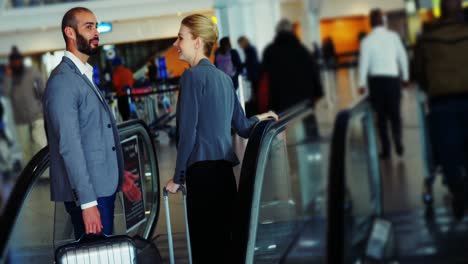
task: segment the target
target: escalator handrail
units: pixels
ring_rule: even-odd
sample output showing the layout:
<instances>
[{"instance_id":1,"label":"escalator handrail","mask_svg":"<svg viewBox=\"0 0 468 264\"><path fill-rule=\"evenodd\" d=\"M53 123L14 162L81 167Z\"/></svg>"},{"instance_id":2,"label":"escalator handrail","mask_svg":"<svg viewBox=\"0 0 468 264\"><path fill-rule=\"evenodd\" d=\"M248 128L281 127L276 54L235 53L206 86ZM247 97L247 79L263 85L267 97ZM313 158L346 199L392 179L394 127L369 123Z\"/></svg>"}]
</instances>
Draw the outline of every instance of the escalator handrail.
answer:
<instances>
[{"instance_id":1,"label":"escalator handrail","mask_svg":"<svg viewBox=\"0 0 468 264\"><path fill-rule=\"evenodd\" d=\"M313 102L309 100L305 100L293 106L278 114L279 118L278 123L277 121L277 126L280 126L280 124L284 124L288 122L289 122L296 117L302 112L306 111L308 108L312 108L313 106Z\"/></svg>"},{"instance_id":2,"label":"escalator handrail","mask_svg":"<svg viewBox=\"0 0 468 264\"><path fill-rule=\"evenodd\" d=\"M245 150L239 179L236 214L235 215L236 219L234 228L237 230L234 232L236 249L238 252L235 257L239 257L238 261L234 261L234 263L242 263L245 258L248 237L253 194L255 178L255 174L257 167L257 163L261 142L269 128L274 122L273 120L269 119L258 122L252 130Z\"/></svg>"},{"instance_id":3,"label":"escalator handrail","mask_svg":"<svg viewBox=\"0 0 468 264\"><path fill-rule=\"evenodd\" d=\"M342 111L347 111L352 115L349 117L352 117L363 112L367 110L369 106L369 96L368 95L361 97L361 98L352 104L347 108Z\"/></svg>"},{"instance_id":4,"label":"escalator handrail","mask_svg":"<svg viewBox=\"0 0 468 264\"><path fill-rule=\"evenodd\" d=\"M241 262L245 259L247 243L249 235L249 227L252 208L253 193L259 151L263 139L271 127L274 123L272 119L259 121L252 130L245 151L239 180L238 193L238 198L236 212L236 224L235 226L236 244L238 252L239 262ZM303 111L312 104L311 101L306 100L278 114L281 123L288 122L293 117L295 113Z\"/></svg>"},{"instance_id":5,"label":"escalator handrail","mask_svg":"<svg viewBox=\"0 0 468 264\"><path fill-rule=\"evenodd\" d=\"M345 165L344 161L345 155L346 136L347 132L348 122L350 118L350 111L345 110L338 113L336 117L332 134L331 143L329 162L328 198L327 219L328 217L327 230L326 263L344 263L344 247L342 239L344 232L344 214L342 209L345 195L345 185L344 181Z\"/></svg>"},{"instance_id":6,"label":"escalator handrail","mask_svg":"<svg viewBox=\"0 0 468 264\"><path fill-rule=\"evenodd\" d=\"M50 165L49 147L47 146L42 149L33 157L20 174L10 194L0 218L0 259L3 259L5 256L10 237L16 222L18 216L23 206L25 201L35 184L42 174ZM130 128L134 126L142 126L147 131L148 135L151 135L148 127L142 120L133 120L118 124L119 131L126 128ZM150 234L153 232L157 222L157 218L159 214L159 203L157 203L156 215L150 228ZM154 140L151 140L152 148L154 149ZM158 166L157 161L155 166ZM154 153L154 154L156 158L156 153Z\"/></svg>"},{"instance_id":7,"label":"escalator handrail","mask_svg":"<svg viewBox=\"0 0 468 264\"><path fill-rule=\"evenodd\" d=\"M254 187L255 185L252 202L252 206L250 215L249 234L245 256L245 263L251 263L249 262L254 256L254 250L256 241L258 220L259 218L259 210L261 198L261 191L263 187L263 181L266 168L265 169L268 158L268 154L270 151L271 145L274 139L279 133L283 132L287 125L294 121L303 117L303 116L313 114L313 103L307 100L297 104L279 114L280 119L268 127L263 136L259 147L256 165Z\"/></svg>"},{"instance_id":8,"label":"escalator handrail","mask_svg":"<svg viewBox=\"0 0 468 264\"><path fill-rule=\"evenodd\" d=\"M37 153L26 166L18 178L14 186L0 218L0 256L3 256L10 236L20 211L26 198L27 198L35 183L39 179L42 172L48 168L49 164L49 149L47 145Z\"/></svg>"},{"instance_id":9,"label":"escalator handrail","mask_svg":"<svg viewBox=\"0 0 468 264\"><path fill-rule=\"evenodd\" d=\"M327 259L326 263L344 263L345 259L344 237L345 233L344 226L344 211L343 205L345 201L346 171L346 145L349 123L355 116L370 112L370 105L368 96L366 96L348 108L339 112L336 117L333 130L331 141L329 164L328 197L328 202L327 213L328 217L327 232ZM381 183L379 180L376 187L381 189ZM381 211L381 206L378 205L377 211ZM381 203L381 196L378 201ZM376 155L376 153L371 153L371 155ZM381 195L381 191L377 195ZM368 117L371 118L372 114Z\"/></svg>"}]
</instances>

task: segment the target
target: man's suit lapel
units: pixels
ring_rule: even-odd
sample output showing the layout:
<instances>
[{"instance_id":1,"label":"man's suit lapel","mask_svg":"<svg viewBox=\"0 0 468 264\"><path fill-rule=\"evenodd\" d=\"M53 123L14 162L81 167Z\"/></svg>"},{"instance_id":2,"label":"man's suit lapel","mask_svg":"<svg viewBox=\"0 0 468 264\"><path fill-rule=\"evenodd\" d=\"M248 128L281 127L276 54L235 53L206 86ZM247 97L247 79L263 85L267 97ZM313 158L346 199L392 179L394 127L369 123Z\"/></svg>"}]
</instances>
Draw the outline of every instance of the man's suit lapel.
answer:
<instances>
[{"instance_id":1,"label":"man's suit lapel","mask_svg":"<svg viewBox=\"0 0 468 264\"><path fill-rule=\"evenodd\" d=\"M106 110L110 112L110 109L108 109L108 106L104 100L104 97L100 94L98 94L99 92L96 87L92 84L86 76L80 72L76 65L68 58L67 57L63 57L63 61L66 63L75 70L75 73L81 77L87 84L89 89L91 89L93 92L98 98L104 106L106 109Z\"/></svg>"},{"instance_id":2,"label":"man's suit lapel","mask_svg":"<svg viewBox=\"0 0 468 264\"><path fill-rule=\"evenodd\" d=\"M99 94L98 90L94 86L85 75L81 73L75 64L67 57L63 57L63 62L67 64L74 69L75 73L79 75L88 84L88 88L92 90L104 107L112 120L111 124L113 131L114 135L117 135L114 137L115 143L116 148L117 146L117 156L119 171L119 189L123 181L124 163L122 150L119 138L119 134L114 117L108 105L105 101L103 96Z\"/></svg>"}]
</instances>

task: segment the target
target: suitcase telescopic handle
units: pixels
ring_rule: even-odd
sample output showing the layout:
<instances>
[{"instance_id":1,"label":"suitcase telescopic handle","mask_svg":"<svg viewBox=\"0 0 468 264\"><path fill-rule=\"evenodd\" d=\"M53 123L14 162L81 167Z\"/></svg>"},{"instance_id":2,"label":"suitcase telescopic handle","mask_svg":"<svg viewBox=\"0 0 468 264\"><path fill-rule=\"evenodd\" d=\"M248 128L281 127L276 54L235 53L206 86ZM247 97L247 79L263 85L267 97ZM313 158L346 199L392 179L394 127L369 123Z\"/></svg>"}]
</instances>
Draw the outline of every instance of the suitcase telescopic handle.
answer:
<instances>
[{"instance_id":1,"label":"suitcase telescopic handle","mask_svg":"<svg viewBox=\"0 0 468 264\"><path fill-rule=\"evenodd\" d=\"M164 201L166 216L166 223L168 234L168 246L169 250L170 264L174 264L175 262L174 250L172 234L172 230L170 216L170 212L168 198L168 192L165 185L164 185L163 190ZM186 191L184 186L180 185L177 191L181 191L183 195L184 208L185 216L186 238L187 242L187 248L189 260L189 264L192 264L192 256L190 240L190 235L188 223L187 210Z\"/></svg>"}]
</instances>

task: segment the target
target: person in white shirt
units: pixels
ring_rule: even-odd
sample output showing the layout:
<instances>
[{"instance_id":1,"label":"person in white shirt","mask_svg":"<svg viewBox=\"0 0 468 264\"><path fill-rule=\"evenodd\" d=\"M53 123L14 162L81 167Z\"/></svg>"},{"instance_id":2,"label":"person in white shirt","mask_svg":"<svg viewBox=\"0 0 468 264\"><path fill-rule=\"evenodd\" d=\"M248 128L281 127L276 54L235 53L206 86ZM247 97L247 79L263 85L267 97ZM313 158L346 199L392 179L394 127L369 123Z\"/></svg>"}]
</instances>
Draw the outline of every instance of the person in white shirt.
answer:
<instances>
[{"instance_id":1,"label":"person in white shirt","mask_svg":"<svg viewBox=\"0 0 468 264\"><path fill-rule=\"evenodd\" d=\"M402 142L402 136L401 113L400 107L401 103L401 80L403 80L403 85L407 86L409 77L408 68L408 60L406 52L401 40L398 34L387 29L384 24L384 17L381 9L373 9L370 13L370 20L372 32L362 40L360 49L359 68L360 79L359 80L361 94L365 93L368 87L370 101L373 108L377 115L377 122L381 148L380 159L387 159L390 157L391 149L388 131L388 122L390 122L396 152L399 156L403 156L404 148Z\"/></svg>"}]
</instances>

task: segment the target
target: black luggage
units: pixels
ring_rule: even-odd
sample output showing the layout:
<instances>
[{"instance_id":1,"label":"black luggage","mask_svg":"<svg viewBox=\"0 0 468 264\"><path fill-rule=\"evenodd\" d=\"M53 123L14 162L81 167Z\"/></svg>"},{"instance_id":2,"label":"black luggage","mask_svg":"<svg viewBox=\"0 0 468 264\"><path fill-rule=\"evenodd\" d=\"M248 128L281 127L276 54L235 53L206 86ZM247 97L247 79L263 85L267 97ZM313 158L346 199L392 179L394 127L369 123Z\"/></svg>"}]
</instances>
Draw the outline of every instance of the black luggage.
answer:
<instances>
[{"instance_id":1,"label":"black luggage","mask_svg":"<svg viewBox=\"0 0 468 264\"><path fill-rule=\"evenodd\" d=\"M138 236L133 237L133 240L136 246L137 252L137 263L140 264L159 264L163 263L162 258L158 249L155 244L151 241L143 238L137 235Z\"/></svg>"}]
</instances>

